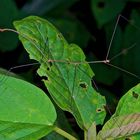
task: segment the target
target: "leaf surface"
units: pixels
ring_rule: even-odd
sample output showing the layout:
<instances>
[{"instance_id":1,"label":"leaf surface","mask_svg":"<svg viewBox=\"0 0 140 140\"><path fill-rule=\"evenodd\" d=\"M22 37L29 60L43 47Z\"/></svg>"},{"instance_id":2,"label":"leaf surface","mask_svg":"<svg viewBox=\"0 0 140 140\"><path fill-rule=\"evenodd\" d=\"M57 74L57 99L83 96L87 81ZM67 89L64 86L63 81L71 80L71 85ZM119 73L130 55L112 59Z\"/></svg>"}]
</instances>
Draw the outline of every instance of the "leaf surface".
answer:
<instances>
[{"instance_id":1,"label":"leaf surface","mask_svg":"<svg viewBox=\"0 0 140 140\"><path fill-rule=\"evenodd\" d=\"M64 110L68 111L72 113L76 119L79 125L83 129L87 129L91 126L94 121L98 124L102 124L106 113L104 108L105 102L105 98L95 91L92 86L91 80L94 75L89 65L85 61L85 56L82 51L77 45L73 44L68 44L60 32L50 23L46 20L35 16L31 16L16 22L14 24L16 28L20 35L19 36L25 48L30 55L30 58L37 60L41 64L38 70L38 74L41 76L46 77L47 80L43 80L49 92L56 103L60 107ZM83 62L82 64L74 63L76 62Z\"/></svg>"},{"instance_id":2,"label":"leaf surface","mask_svg":"<svg viewBox=\"0 0 140 140\"><path fill-rule=\"evenodd\" d=\"M118 139L122 140L126 138L128 138L132 140L139 140L140 136L140 84L137 85L131 89L121 98L119 102L115 113L108 122L104 125L103 129L99 132L98 137L98 139Z\"/></svg>"},{"instance_id":3,"label":"leaf surface","mask_svg":"<svg viewBox=\"0 0 140 140\"><path fill-rule=\"evenodd\" d=\"M0 111L0 139L5 140L13 140L17 139L26 140L35 140L40 138L45 135L46 135L53 130L53 125L56 119L56 113L54 107L49 98L45 94L42 90L27 82L16 78L0 74L0 79L4 79L5 80L1 80L0 87Z\"/></svg>"},{"instance_id":4,"label":"leaf surface","mask_svg":"<svg viewBox=\"0 0 140 140\"><path fill-rule=\"evenodd\" d=\"M97 140L110 139L121 139L123 140L125 138L132 138L128 136L135 134L136 133L140 133L140 113L138 114L125 115L118 117L112 117L105 125L102 130L103 131L100 131L98 135ZM135 137L133 136L132 136L133 138ZM115 124L114 122L115 120Z\"/></svg>"}]
</instances>

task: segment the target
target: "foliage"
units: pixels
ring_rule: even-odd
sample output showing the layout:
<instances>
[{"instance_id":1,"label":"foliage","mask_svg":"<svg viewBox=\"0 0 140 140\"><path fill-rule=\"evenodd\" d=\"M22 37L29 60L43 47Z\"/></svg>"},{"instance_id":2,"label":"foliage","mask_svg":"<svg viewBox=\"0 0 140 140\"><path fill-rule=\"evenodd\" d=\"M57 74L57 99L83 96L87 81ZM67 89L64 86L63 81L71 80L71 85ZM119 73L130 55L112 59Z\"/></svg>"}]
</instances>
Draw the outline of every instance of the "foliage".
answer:
<instances>
[{"instance_id":1,"label":"foliage","mask_svg":"<svg viewBox=\"0 0 140 140\"><path fill-rule=\"evenodd\" d=\"M16 28L20 35L20 39L23 43L25 48L30 54L30 58L38 61L41 65L37 72L40 76L47 77L47 80L43 80L48 90L52 97L59 106L64 110L71 112L75 117L80 127L84 129L88 129L94 121L98 124L103 124L103 119L105 115L105 111L103 105L105 105L105 99L102 97L92 88L91 79L93 77L93 73L91 69L88 64L83 64L75 66L70 64L69 65L57 62L51 62L51 64L47 61L52 60L59 60L68 61L69 63L74 62L85 62L85 57L81 49L77 46L73 44L68 44L61 34L49 23L41 18L35 17L29 17L19 21L15 22L14 24ZM87 86L85 87L80 86L81 82ZM97 112L98 108L102 111ZM85 101L84 105L81 101ZM87 119L87 117L90 118L91 119ZM86 75L85 73L86 70Z\"/></svg>"},{"instance_id":2,"label":"foliage","mask_svg":"<svg viewBox=\"0 0 140 140\"><path fill-rule=\"evenodd\" d=\"M84 130L85 140L96 139L139 139L139 134L140 130L139 125L139 102L140 84L136 85L139 81L140 69L139 64L140 60L139 53L139 48L140 22L138 5L140 1L134 0L120 0L116 2L115 0L107 1L94 0L86 1L72 0L67 2L64 0L29 0L22 3L18 1L2 0L1 2L0 15L1 19L0 28L13 28L12 21L18 20L14 24L20 39L25 49L29 54L30 60L27 53L23 50L20 43L18 43L18 38L15 33L9 32L0 33L0 62L1 66L0 73L0 95L1 100L0 107L1 111L0 116L0 138L4 140L27 139L58 139L62 140L66 138L71 139L83 139L81 132ZM106 54L117 18L118 14L122 14L119 20L108 57L112 64L126 70L116 69L105 64L92 64L90 67L87 61L105 60ZM106 123L105 118L106 114L104 106L110 107L109 111L114 111L114 107L121 97L114 114ZM73 117L64 111L69 111L75 118L77 123L69 123ZM96 79L99 90L96 89L92 82L92 78ZM18 75L9 71L21 69L21 73ZM103 125L103 128L96 132L99 124ZM35 68L30 65L35 60L35 65L40 67ZM53 108L58 106L61 107L57 111ZM41 17L33 16L26 17L33 14ZM29 83L19 79L29 80ZM60 31L60 32L53 26L54 24ZM78 123L79 126L78 131L76 131ZM42 88L48 96L40 89ZM3 68L10 70L8 71L4 70ZM34 74L36 70L38 75ZM41 79L44 83L44 86L41 82ZM56 121L56 112L58 117ZM63 113L63 117L59 117ZM82 48L86 54L83 53ZM59 112L60 109L64 110ZM27 68L25 70L23 66ZM57 134L63 135L63 137ZM22 64L22 66L17 66Z\"/></svg>"},{"instance_id":3,"label":"foliage","mask_svg":"<svg viewBox=\"0 0 140 140\"><path fill-rule=\"evenodd\" d=\"M44 92L40 89L22 80L16 79L18 78L9 77L4 75L0 75L1 79L5 78L6 79L8 78L8 80L4 80L5 81L1 84L0 97L1 102L0 103L0 107L1 111L0 116L0 130L1 128L0 138L5 140L12 139L37 139L49 133L53 128L53 124L56 119L56 113L53 105L50 100Z\"/></svg>"}]
</instances>

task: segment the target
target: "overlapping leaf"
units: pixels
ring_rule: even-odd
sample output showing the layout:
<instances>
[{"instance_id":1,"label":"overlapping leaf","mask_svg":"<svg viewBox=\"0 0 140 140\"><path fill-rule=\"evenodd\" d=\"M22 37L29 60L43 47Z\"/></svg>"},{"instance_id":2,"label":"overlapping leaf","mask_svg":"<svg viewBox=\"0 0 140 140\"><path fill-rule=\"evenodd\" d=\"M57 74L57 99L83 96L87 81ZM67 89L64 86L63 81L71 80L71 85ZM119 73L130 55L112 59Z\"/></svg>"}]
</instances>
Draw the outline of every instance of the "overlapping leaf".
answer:
<instances>
[{"instance_id":1,"label":"overlapping leaf","mask_svg":"<svg viewBox=\"0 0 140 140\"><path fill-rule=\"evenodd\" d=\"M24 19L20 21L15 22L14 24L16 28L19 33L19 37L28 53L30 54L30 58L39 61L41 65L37 72L41 76L46 77L44 82L48 90L55 101L62 109L70 112L73 114L81 128L87 129L91 126L94 121L98 124L102 124L105 116L105 111L103 106L105 105L105 99L94 90L92 86L91 79L94 75L89 65L85 61L85 57L81 49L76 45L72 44L68 44L62 35L57 30L52 24L45 20L35 16L31 16ZM73 62L85 62L80 64Z\"/></svg>"},{"instance_id":2,"label":"overlapping leaf","mask_svg":"<svg viewBox=\"0 0 140 140\"><path fill-rule=\"evenodd\" d=\"M103 131L100 131L97 138L98 140L109 139L109 138L112 139L122 139L120 138L124 137L122 140L129 137L130 138L129 136L134 134L136 133L140 133L140 113L138 114L125 115L118 117L113 117L107 122L109 123L106 123L102 130Z\"/></svg>"},{"instance_id":3,"label":"overlapping leaf","mask_svg":"<svg viewBox=\"0 0 140 140\"><path fill-rule=\"evenodd\" d=\"M0 81L0 111L0 139L5 140L13 140L18 139L27 140L35 140L40 138L46 135L53 130L53 125L56 119L56 113L53 105L50 100L44 92L38 88L31 84L19 79L12 77L0 74L0 79L5 79Z\"/></svg>"},{"instance_id":4,"label":"overlapping leaf","mask_svg":"<svg viewBox=\"0 0 140 140\"><path fill-rule=\"evenodd\" d=\"M129 138L132 140L139 140L140 138L140 84L138 84L138 85L129 90L121 99L119 102L115 113L109 121L104 125L103 129L99 132L98 137L99 140L102 139L112 138L113 139L120 139Z\"/></svg>"}]
</instances>

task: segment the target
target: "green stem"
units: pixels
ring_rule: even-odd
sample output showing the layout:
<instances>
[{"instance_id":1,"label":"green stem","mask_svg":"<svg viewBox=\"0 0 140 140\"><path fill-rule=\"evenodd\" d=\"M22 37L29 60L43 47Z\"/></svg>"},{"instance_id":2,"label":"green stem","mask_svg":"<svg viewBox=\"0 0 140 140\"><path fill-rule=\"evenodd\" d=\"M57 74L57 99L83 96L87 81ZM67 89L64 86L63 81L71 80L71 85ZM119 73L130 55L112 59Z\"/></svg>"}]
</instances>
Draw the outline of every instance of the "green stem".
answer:
<instances>
[{"instance_id":1,"label":"green stem","mask_svg":"<svg viewBox=\"0 0 140 140\"><path fill-rule=\"evenodd\" d=\"M78 139L68 133L61 129L57 127L55 127L54 130L55 132L63 136L69 140L78 140Z\"/></svg>"},{"instance_id":2,"label":"green stem","mask_svg":"<svg viewBox=\"0 0 140 140\"><path fill-rule=\"evenodd\" d=\"M84 132L84 140L88 140L88 135L86 129Z\"/></svg>"},{"instance_id":3,"label":"green stem","mask_svg":"<svg viewBox=\"0 0 140 140\"><path fill-rule=\"evenodd\" d=\"M94 122L89 129L84 131L84 140L96 140L96 126L95 122Z\"/></svg>"}]
</instances>

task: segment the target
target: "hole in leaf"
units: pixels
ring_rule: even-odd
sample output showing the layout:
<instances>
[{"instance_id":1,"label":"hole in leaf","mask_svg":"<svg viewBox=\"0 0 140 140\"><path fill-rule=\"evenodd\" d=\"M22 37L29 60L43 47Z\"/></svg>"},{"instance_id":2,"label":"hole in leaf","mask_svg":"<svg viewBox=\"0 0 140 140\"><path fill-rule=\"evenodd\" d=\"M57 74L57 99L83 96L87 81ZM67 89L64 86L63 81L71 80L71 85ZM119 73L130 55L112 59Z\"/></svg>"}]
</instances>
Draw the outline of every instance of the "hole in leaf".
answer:
<instances>
[{"instance_id":1,"label":"hole in leaf","mask_svg":"<svg viewBox=\"0 0 140 140\"><path fill-rule=\"evenodd\" d=\"M49 62L50 68L52 66L52 62Z\"/></svg>"},{"instance_id":2,"label":"hole in leaf","mask_svg":"<svg viewBox=\"0 0 140 140\"><path fill-rule=\"evenodd\" d=\"M62 39L62 36L60 32L58 35L57 33L57 37L60 39Z\"/></svg>"},{"instance_id":3,"label":"hole in leaf","mask_svg":"<svg viewBox=\"0 0 140 140\"><path fill-rule=\"evenodd\" d=\"M88 88L87 87L87 84L84 82L80 82L79 86L84 89Z\"/></svg>"},{"instance_id":4,"label":"hole in leaf","mask_svg":"<svg viewBox=\"0 0 140 140\"><path fill-rule=\"evenodd\" d=\"M99 108L95 110L97 111L96 112L98 113L102 111L102 110L103 109Z\"/></svg>"},{"instance_id":5,"label":"hole in leaf","mask_svg":"<svg viewBox=\"0 0 140 140\"><path fill-rule=\"evenodd\" d=\"M137 99L139 95L133 91L132 93L133 97Z\"/></svg>"},{"instance_id":6,"label":"hole in leaf","mask_svg":"<svg viewBox=\"0 0 140 140\"><path fill-rule=\"evenodd\" d=\"M98 3L98 7L100 8L104 8L105 6L105 2L101 1L99 2Z\"/></svg>"},{"instance_id":7,"label":"hole in leaf","mask_svg":"<svg viewBox=\"0 0 140 140\"><path fill-rule=\"evenodd\" d=\"M48 80L48 77L44 76L42 76L41 79L44 80Z\"/></svg>"},{"instance_id":8,"label":"hole in leaf","mask_svg":"<svg viewBox=\"0 0 140 140\"><path fill-rule=\"evenodd\" d=\"M50 69L48 66L47 70L49 71Z\"/></svg>"}]
</instances>

